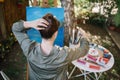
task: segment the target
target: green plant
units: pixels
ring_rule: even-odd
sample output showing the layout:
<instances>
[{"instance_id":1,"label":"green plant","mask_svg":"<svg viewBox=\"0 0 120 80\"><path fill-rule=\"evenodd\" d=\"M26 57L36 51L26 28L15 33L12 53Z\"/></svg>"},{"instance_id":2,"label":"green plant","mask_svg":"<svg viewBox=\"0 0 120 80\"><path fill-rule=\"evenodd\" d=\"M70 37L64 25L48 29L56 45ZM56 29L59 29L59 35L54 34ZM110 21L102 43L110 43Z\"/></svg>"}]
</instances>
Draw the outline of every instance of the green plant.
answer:
<instances>
[{"instance_id":1,"label":"green plant","mask_svg":"<svg viewBox=\"0 0 120 80\"><path fill-rule=\"evenodd\" d=\"M115 0L118 10L116 16L115 14L114 20L116 27L120 27L120 0Z\"/></svg>"},{"instance_id":2,"label":"green plant","mask_svg":"<svg viewBox=\"0 0 120 80\"><path fill-rule=\"evenodd\" d=\"M106 18L105 16L98 13L91 13L89 16L89 20L88 21L89 23L97 26L104 27Z\"/></svg>"},{"instance_id":3,"label":"green plant","mask_svg":"<svg viewBox=\"0 0 120 80\"><path fill-rule=\"evenodd\" d=\"M117 13L114 18L113 17L116 27L120 27L120 13Z\"/></svg>"},{"instance_id":4,"label":"green plant","mask_svg":"<svg viewBox=\"0 0 120 80\"><path fill-rule=\"evenodd\" d=\"M10 52L11 49L13 45L16 41L15 37L14 36L12 32L7 38L7 39L1 41L0 44L0 59L4 59L5 55Z\"/></svg>"},{"instance_id":5,"label":"green plant","mask_svg":"<svg viewBox=\"0 0 120 80\"><path fill-rule=\"evenodd\" d=\"M89 2L89 0L74 0L75 14L75 16L81 18L82 17L86 17L91 11L92 6Z\"/></svg>"}]
</instances>

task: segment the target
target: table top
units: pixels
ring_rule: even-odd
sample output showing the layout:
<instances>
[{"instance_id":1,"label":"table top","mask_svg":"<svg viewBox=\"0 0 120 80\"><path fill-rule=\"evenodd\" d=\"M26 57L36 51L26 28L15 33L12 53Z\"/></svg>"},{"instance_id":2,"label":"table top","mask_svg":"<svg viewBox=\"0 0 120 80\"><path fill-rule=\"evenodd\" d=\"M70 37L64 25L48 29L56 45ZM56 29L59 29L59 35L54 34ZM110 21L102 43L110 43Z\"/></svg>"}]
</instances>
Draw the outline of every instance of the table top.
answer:
<instances>
[{"instance_id":1,"label":"table top","mask_svg":"<svg viewBox=\"0 0 120 80\"><path fill-rule=\"evenodd\" d=\"M87 71L94 72L103 72L108 70L111 69L114 64L114 58L111 52L102 46L95 44L90 44L89 48L90 46L90 48L87 55L86 56L73 61L72 60L72 64L73 64L80 69Z\"/></svg>"}]
</instances>

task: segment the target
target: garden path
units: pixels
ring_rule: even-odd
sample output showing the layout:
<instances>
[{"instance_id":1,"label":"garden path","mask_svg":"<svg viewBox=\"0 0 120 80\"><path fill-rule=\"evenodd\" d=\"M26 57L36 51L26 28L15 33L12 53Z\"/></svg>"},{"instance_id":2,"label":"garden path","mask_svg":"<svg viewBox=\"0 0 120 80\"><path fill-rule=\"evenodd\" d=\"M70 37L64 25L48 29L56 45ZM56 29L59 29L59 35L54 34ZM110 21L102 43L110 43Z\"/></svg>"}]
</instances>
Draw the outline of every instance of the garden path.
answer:
<instances>
[{"instance_id":1,"label":"garden path","mask_svg":"<svg viewBox=\"0 0 120 80\"><path fill-rule=\"evenodd\" d=\"M120 32L118 32L112 31L106 28L106 29L108 33L111 37L118 47L120 50Z\"/></svg>"}]
</instances>

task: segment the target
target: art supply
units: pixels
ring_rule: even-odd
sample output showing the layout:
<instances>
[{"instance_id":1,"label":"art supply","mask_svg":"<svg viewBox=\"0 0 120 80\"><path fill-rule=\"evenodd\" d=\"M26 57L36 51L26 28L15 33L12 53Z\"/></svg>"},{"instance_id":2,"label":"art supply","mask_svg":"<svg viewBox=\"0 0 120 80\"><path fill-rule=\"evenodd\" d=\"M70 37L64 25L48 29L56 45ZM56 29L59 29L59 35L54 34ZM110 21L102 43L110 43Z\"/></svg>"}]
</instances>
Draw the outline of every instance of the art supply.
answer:
<instances>
[{"instance_id":1,"label":"art supply","mask_svg":"<svg viewBox=\"0 0 120 80\"><path fill-rule=\"evenodd\" d=\"M85 65L86 63L86 61L79 59L76 61L78 62Z\"/></svg>"},{"instance_id":2,"label":"art supply","mask_svg":"<svg viewBox=\"0 0 120 80\"><path fill-rule=\"evenodd\" d=\"M97 50L97 48L96 50L93 46L92 48L90 48L88 53L93 56L98 56L99 54Z\"/></svg>"},{"instance_id":3,"label":"art supply","mask_svg":"<svg viewBox=\"0 0 120 80\"><path fill-rule=\"evenodd\" d=\"M87 56L88 61L89 60L95 62L97 61L97 58L89 54Z\"/></svg>"},{"instance_id":4,"label":"art supply","mask_svg":"<svg viewBox=\"0 0 120 80\"><path fill-rule=\"evenodd\" d=\"M100 57L97 59L97 63L105 64L104 65L108 63L109 59L101 57Z\"/></svg>"},{"instance_id":5,"label":"art supply","mask_svg":"<svg viewBox=\"0 0 120 80\"><path fill-rule=\"evenodd\" d=\"M109 54L103 54L103 57L109 59L111 58L111 55Z\"/></svg>"},{"instance_id":6,"label":"art supply","mask_svg":"<svg viewBox=\"0 0 120 80\"><path fill-rule=\"evenodd\" d=\"M109 50L105 49L102 51L105 53L109 53Z\"/></svg>"},{"instance_id":7,"label":"art supply","mask_svg":"<svg viewBox=\"0 0 120 80\"><path fill-rule=\"evenodd\" d=\"M91 64L89 64L89 68L93 69L100 70L100 66Z\"/></svg>"}]
</instances>

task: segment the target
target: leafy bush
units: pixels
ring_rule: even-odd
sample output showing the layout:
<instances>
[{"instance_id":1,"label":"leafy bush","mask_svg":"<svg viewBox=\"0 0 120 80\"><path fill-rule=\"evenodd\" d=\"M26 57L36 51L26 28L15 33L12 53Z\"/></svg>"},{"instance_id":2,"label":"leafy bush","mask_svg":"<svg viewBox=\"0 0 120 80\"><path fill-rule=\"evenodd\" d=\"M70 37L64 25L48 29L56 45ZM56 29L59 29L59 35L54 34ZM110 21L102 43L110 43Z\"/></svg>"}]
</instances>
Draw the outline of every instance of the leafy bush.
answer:
<instances>
[{"instance_id":1,"label":"leafy bush","mask_svg":"<svg viewBox=\"0 0 120 80\"><path fill-rule=\"evenodd\" d=\"M113 19L116 25L116 27L120 27L120 13L117 13L114 18L115 19Z\"/></svg>"},{"instance_id":2,"label":"leafy bush","mask_svg":"<svg viewBox=\"0 0 120 80\"><path fill-rule=\"evenodd\" d=\"M11 50L13 45L16 41L16 40L13 34L11 32L10 34L7 38L7 39L0 41L0 62L3 58L4 60L5 55L11 51L9 50Z\"/></svg>"},{"instance_id":3,"label":"leafy bush","mask_svg":"<svg viewBox=\"0 0 120 80\"><path fill-rule=\"evenodd\" d=\"M97 13L93 13L92 15L92 12L90 16L89 14L89 21L87 21L91 24L96 25L102 27L104 26L106 21L106 17L103 15L101 15Z\"/></svg>"}]
</instances>

